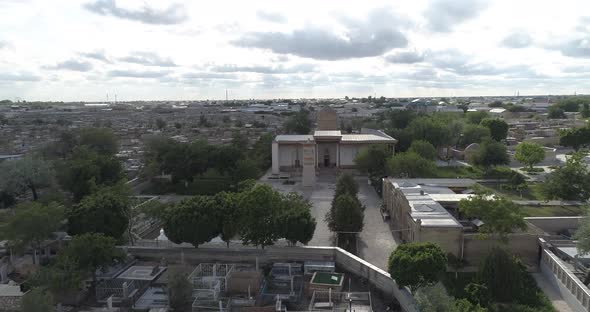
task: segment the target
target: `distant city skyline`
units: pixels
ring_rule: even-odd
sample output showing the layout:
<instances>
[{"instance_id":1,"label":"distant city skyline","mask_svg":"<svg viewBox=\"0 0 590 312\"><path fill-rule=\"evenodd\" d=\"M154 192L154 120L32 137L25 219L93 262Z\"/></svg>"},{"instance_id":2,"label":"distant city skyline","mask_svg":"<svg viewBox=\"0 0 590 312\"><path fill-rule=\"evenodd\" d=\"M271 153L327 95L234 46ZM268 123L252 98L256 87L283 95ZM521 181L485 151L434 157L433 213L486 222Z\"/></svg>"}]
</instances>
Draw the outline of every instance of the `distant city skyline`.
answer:
<instances>
[{"instance_id":1,"label":"distant city skyline","mask_svg":"<svg viewBox=\"0 0 590 312\"><path fill-rule=\"evenodd\" d=\"M548 1L423 0L411 1L247 1L136 1L90 0L82 1L0 0L0 99L72 101L106 101L106 94L121 101L142 100L223 100L228 89L229 99L310 98L331 98L376 96L397 97L510 96L519 91L522 97L528 94L590 94L590 2L582 0L556 2Z\"/></svg>"}]
</instances>

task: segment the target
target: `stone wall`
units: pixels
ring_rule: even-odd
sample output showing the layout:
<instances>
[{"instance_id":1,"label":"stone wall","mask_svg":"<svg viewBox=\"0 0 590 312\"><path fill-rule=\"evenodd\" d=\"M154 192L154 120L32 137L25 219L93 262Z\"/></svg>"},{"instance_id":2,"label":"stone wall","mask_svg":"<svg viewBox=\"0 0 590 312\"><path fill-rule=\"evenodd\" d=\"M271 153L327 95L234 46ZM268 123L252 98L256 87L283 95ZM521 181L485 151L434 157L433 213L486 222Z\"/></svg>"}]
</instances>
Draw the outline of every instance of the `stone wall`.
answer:
<instances>
[{"instance_id":1,"label":"stone wall","mask_svg":"<svg viewBox=\"0 0 590 312\"><path fill-rule=\"evenodd\" d=\"M568 229L576 229L579 227L580 223L586 217L575 216L571 217L529 217L525 218L525 220L539 228L549 234L555 234L559 232L564 231Z\"/></svg>"},{"instance_id":2,"label":"stone wall","mask_svg":"<svg viewBox=\"0 0 590 312\"><path fill-rule=\"evenodd\" d=\"M531 266L538 266L540 248L538 242L538 235L524 233L522 234L510 234L506 242L505 243L493 238L482 239L478 238L476 234L464 234L463 256L470 266L478 266L486 257L493 248L497 246L505 246L509 252L520 257L523 261L525 263Z\"/></svg>"}]
</instances>

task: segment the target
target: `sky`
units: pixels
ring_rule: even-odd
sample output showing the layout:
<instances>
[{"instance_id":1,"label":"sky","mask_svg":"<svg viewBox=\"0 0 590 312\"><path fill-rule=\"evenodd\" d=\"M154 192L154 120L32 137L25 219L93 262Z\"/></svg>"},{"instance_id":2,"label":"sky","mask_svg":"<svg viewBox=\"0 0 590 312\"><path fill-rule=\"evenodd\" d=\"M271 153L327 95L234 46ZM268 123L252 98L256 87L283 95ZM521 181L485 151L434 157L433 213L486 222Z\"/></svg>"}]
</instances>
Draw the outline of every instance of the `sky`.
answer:
<instances>
[{"instance_id":1,"label":"sky","mask_svg":"<svg viewBox=\"0 0 590 312\"><path fill-rule=\"evenodd\" d=\"M590 0L406 0L402 1L288 0L143 1L101 0L0 0L0 100L103 101L116 95L118 100L180 100L225 99L226 89L230 99L273 98L314 98L374 96L398 97L502 95L590 93Z\"/></svg>"}]
</instances>

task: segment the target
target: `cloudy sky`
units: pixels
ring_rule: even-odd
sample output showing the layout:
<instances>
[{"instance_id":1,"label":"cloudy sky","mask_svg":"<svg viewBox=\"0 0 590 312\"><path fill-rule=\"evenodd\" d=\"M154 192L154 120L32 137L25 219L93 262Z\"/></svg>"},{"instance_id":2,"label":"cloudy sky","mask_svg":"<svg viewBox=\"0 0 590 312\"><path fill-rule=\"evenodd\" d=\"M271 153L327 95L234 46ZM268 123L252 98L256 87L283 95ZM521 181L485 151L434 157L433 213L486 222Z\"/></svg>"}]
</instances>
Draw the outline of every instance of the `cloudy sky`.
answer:
<instances>
[{"instance_id":1,"label":"cloudy sky","mask_svg":"<svg viewBox=\"0 0 590 312\"><path fill-rule=\"evenodd\" d=\"M428 96L513 95L517 90L522 94L557 94L590 93L590 0L487 0L337 1L327 0L299 1L217 0L213 1L33 0L0 0L0 98L35 100L76 100L99 101L116 93L119 100L200 99L222 99L227 89L232 99L367 96Z\"/></svg>"}]
</instances>

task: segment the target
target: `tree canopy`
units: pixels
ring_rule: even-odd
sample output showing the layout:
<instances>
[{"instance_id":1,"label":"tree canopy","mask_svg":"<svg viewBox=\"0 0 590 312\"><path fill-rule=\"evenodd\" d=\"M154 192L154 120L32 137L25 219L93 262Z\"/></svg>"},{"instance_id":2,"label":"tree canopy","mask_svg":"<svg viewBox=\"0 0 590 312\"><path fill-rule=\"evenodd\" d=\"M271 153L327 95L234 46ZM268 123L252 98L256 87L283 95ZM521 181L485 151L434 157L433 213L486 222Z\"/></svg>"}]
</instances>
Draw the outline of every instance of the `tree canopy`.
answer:
<instances>
[{"instance_id":1,"label":"tree canopy","mask_svg":"<svg viewBox=\"0 0 590 312\"><path fill-rule=\"evenodd\" d=\"M481 125L488 128L490 131L491 138L497 141L501 141L507 138L508 131L509 127L507 123L503 120L498 118L486 118L481 121Z\"/></svg>"},{"instance_id":2,"label":"tree canopy","mask_svg":"<svg viewBox=\"0 0 590 312\"><path fill-rule=\"evenodd\" d=\"M25 157L11 161L3 162L0 165L0 189L9 194L23 195L30 189L33 200L37 200L39 196L38 191L44 187L50 186L53 178L53 171L50 164L41 158L33 156L25 156Z\"/></svg>"},{"instance_id":3,"label":"tree canopy","mask_svg":"<svg viewBox=\"0 0 590 312\"><path fill-rule=\"evenodd\" d=\"M484 126L479 125L475 124L468 124L464 126L458 143L461 147L465 147L473 143L480 143L485 140L490 138L490 129Z\"/></svg>"},{"instance_id":4,"label":"tree canopy","mask_svg":"<svg viewBox=\"0 0 590 312\"><path fill-rule=\"evenodd\" d=\"M171 206L166 209L164 220L164 230L169 240L179 244L185 242L189 243L196 247L213 239L221 232L221 211L217 209L217 204L213 197L207 196L196 196Z\"/></svg>"},{"instance_id":5,"label":"tree canopy","mask_svg":"<svg viewBox=\"0 0 590 312\"><path fill-rule=\"evenodd\" d=\"M283 126L285 133L292 134L309 134L311 130L312 123L309 110L302 108L301 110L288 118L285 122Z\"/></svg>"},{"instance_id":6,"label":"tree canopy","mask_svg":"<svg viewBox=\"0 0 590 312\"><path fill-rule=\"evenodd\" d=\"M13 245L22 246L32 245L31 247L36 251L42 247L41 245L44 240L52 238L53 234L60 228L64 217L64 208L60 205L56 203L51 203L46 205L36 202L22 203L15 210L15 214L8 219L2 230L3 237L11 241ZM35 264L35 254L33 258Z\"/></svg>"},{"instance_id":7,"label":"tree canopy","mask_svg":"<svg viewBox=\"0 0 590 312\"><path fill-rule=\"evenodd\" d=\"M349 194L341 194L334 198L331 209L326 216L326 220L331 231L336 232L361 232L364 224L364 208L357 198Z\"/></svg>"},{"instance_id":8,"label":"tree canopy","mask_svg":"<svg viewBox=\"0 0 590 312\"><path fill-rule=\"evenodd\" d=\"M68 258L72 261L77 264L79 268L91 273L95 282L96 280L96 271L99 269L105 269L109 266L123 259L125 256L122 251L116 247L116 241L113 237L106 236L100 233L87 233L80 235L76 235L62 251L63 256Z\"/></svg>"},{"instance_id":9,"label":"tree canopy","mask_svg":"<svg viewBox=\"0 0 590 312\"><path fill-rule=\"evenodd\" d=\"M21 312L43 312L54 311L55 309L53 302L53 297L42 289L40 288L34 288L25 294L22 299L21 306Z\"/></svg>"},{"instance_id":10,"label":"tree canopy","mask_svg":"<svg viewBox=\"0 0 590 312\"><path fill-rule=\"evenodd\" d=\"M555 169L554 171L547 175L545 180L541 185L541 189L543 196L547 199L575 200L586 201L590 196L590 171L583 159L584 155L579 152L573 154L566 159L566 164Z\"/></svg>"},{"instance_id":11,"label":"tree canopy","mask_svg":"<svg viewBox=\"0 0 590 312\"><path fill-rule=\"evenodd\" d=\"M101 155L111 156L117 153L119 147L117 138L114 134L112 130L108 128L84 128L80 130L79 139L79 145L88 147L91 150Z\"/></svg>"},{"instance_id":12,"label":"tree canopy","mask_svg":"<svg viewBox=\"0 0 590 312\"><path fill-rule=\"evenodd\" d=\"M420 242L418 243L409 243L400 245L391 253L388 263L388 270L394 280L400 285L409 287L413 291L422 287L435 284L446 270L447 259L441 248L436 244L429 242Z\"/></svg>"},{"instance_id":13,"label":"tree canopy","mask_svg":"<svg viewBox=\"0 0 590 312\"><path fill-rule=\"evenodd\" d=\"M126 189L120 185L110 187L104 187L99 189L94 193L84 197L80 203L72 207L68 214L68 233L74 235L88 233L100 233L117 239L121 237L127 228L129 222L127 209L130 209L128 195Z\"/></svg>"},{"instance_id":14,"label":"tree canopy","mask_svg":"<svg viewBox=\"0 0 590 312\"><path fill-rule=\"evenodd\" d=\"M479 190L468 199L462 199L459 203L459 210L466 218L476 218L480 220L484 223L479 229L479 233L484 235L497 235L501 238L505 238L507 234L512 233L514 229L526 230L526 224L524 220L524 214L520 211L520 206L514 203L510 200L487 191Z\"/></svg>"},{"instance_id":15,"label":"tree canopy","mask_svg":"<svg viewBox=\"0 0 590 312\"><path fill-rule=\"evenodd\" d=\"M358 169L367 172L371 176L381 176L385 174L385 163L387 158L391 156L392 153L387 146L383 145L369 145L371 146L362 149L356 156L354 160L356 165Z\"/></svg>"},{"instance_id":16,"label":"tree canopy","mask_svg":"<svg viewBox=\"0 0 590 312\"><path fill-rule=\"evenodd\" d=\"M408 150L408 152L412 152L417 154L426 159L431 160L435 160L437 156L437 152L434 146L429 142L422 140L417 140L413 141Z\"/></svg>"},{"instance_id":17,"label":"tree canopy","mask_svg":"<svg viewBox=\"0 0 590 312\"><path fill-rule=\"evenodd\" d=\"M527 142L520 142L516 148L515 159L532 169L534 165L542 161L545 157L545 152L540 144L533 143Z\"/></svg>"},{"instance_id":18,"label":"tree canopy","mask_svg":"<svg viewBox=\"0 0 590 312\"><path fill-rule=\"evenodd\" d=\"M581 148L586 147L590 145L590 126L586 126L581 128L573 128L560 131L560 137L559 144L563 146L572 147L577 151Z\"/></svg>"},{"instance_id":19,"label":"tree canopy","mask_svg":"<svg viewBox=\"0 0 590 312\"><path fill-rule=\"evenodd\" d=\"M505 145L499 142L488 139L483 141L480 145L477 151L472 155L470 160L474 165L486 168L499 165L505 165L509 164L510 160Z\"/></svg>"},{"instance_id":20,"label":"tree canopy","mask_svg":"<svg viewBox=\"0 0 590 312\"><path fill-rule=\"evenodd\" d=\"M402 152L404 153L399 153L387 160L386 167L387 165L387 173L393 177L404 178L412 178L428 176L437 170L433 161L424 158L413 152Z\"/></svg>"}]
</instances>

